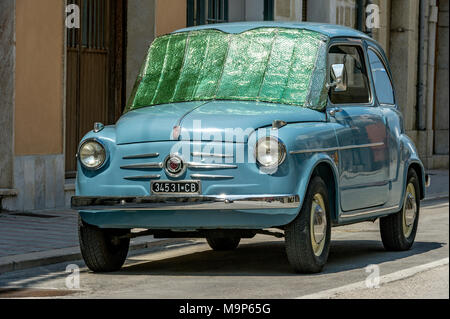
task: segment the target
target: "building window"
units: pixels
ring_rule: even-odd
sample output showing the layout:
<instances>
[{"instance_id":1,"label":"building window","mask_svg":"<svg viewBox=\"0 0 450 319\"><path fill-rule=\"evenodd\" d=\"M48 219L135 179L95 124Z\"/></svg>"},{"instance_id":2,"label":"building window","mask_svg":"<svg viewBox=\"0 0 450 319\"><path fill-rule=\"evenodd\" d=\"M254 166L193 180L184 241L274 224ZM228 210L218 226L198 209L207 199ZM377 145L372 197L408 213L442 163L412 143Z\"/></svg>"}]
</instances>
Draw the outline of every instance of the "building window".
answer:
<instances>
[{"instance_id":1,"label":"building window","mask_svg":"<svg viewBox=\"0 0 450 319\"><path fill-rule=\"evenodd\" d=\"M187 0L187 26L194 26L208 24L221 23L228 22L228 13L229 9L228 4L229 0Z\"/></svg>"}]
</instances>

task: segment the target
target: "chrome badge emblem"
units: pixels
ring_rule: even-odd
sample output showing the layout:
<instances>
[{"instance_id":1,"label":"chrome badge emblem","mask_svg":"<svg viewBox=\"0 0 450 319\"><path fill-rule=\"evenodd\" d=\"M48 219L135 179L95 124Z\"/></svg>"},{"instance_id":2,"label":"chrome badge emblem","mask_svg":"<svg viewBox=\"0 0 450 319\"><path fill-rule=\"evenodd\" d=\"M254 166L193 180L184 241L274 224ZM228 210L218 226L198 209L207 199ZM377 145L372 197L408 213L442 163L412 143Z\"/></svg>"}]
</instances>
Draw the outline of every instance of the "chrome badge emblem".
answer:
<instances>
[{"instance_id":1,"label":"chrome badge emblem","mask_svg":"<svg viewBox=\"0 0 450 319\"><path fill-rule=\"evenodd\" d=\"M185 170L185 166L183 161L182 158L177 155L171 154L166 158L164 166L167 174L172 177L177 177L183 174Z\"/></svg>"}]
</instances>

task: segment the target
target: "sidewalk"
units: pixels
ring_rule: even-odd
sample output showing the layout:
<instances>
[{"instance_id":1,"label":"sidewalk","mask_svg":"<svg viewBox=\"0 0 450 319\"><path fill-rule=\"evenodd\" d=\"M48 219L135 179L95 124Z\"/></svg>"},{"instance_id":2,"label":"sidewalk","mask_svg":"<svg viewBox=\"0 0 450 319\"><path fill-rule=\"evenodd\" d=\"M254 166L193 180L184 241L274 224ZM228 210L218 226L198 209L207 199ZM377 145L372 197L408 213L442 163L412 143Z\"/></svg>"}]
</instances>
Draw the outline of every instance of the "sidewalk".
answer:
<instances>
[{"instance_id":1,"label":"sidewalk","mask_svg":"<svg viewBox=\"0 0 450 319\"><path fill-rule=\"evenodd\" d=\"M426 172L431 176L431 186L426 189L426 193L425 200L430 199L434 199L444 197L448 197L449 193L449 170L430 170Z\"/></svg>"},{"instance_id":2,"label":"sidewalk","mask_svg":"<svg viewBox=\"0 0 450 319\"><path fill-rule=\"evenodd\" d=\"M77 230L78 214L76 211L69 210L59 211L19 212L0 212L0 274L5 272L69 261L82 259L79 247ZM173 240L167 240L155 239L151 236L131 239L130 250L142 249L157 245L162 245L174 242Z\"/></svg>"},{"instance_id":3,"label":"sidewalk","mask_svg":"<svg viewBox=\"0 0 450 319\"><path fill-rule=\"evenodd\" d=\"M0 212L0 273L17 270L74 260L80 260L81 256L78 244L77 224L78 212L67 210L63 211L15 212ZM429 200L448 197L449 191L449 170L434 170L427 173L431 175L431 185L427 190L425 201ZM130 250L144 249L154 246L162 246L180 242L180 240L167 240L155 239L151 236L132 239Z\"/></svg>"}]
</instances>

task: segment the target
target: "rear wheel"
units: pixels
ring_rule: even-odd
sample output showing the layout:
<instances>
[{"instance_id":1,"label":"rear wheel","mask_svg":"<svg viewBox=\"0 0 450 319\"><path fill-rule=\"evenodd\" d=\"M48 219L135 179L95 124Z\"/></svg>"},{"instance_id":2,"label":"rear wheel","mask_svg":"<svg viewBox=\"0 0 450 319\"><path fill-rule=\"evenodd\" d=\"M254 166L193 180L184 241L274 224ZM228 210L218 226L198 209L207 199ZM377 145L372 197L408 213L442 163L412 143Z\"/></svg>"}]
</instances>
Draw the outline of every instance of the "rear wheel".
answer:
<instances>
[{"instance_id":1,"label":"rear wheel","mask_svg":"<svg viewBox=\"0 0 450 319\"><path fill-rule=\"evenodd\" d=\"M330 210L327 188L321 177L316 176L311 181L307 191L301 211L294 221L288 225L285 234L285 238L286 250L289 262L297 272L304 273L316 273L321 271L327 261L329 252L331 233Z\"/></svg>"},{"instance_id":2,"label":"rear wheel","mask_svg":"<svg viewBox=\"0 0 450 319\"><path fill-rule=\"evenodd\" d=\"M380 232L384 247L388 250L393 251L400 251L409 250L412 246L414 242L417 230L420 207L420 191L418 179L416 172L411 168L408 173L405 196L402 209L398 212L380 219Z\"/></svg>"},{"instance_id":3,"label":"rear wheel","mask_svg":"<svg viewBox=\"0 0 450 319\"><path fill-rule=\"evenodd\" d=\"M95 272L108 272L120 270L125 261L128 253L130 238L117 239L118 236L122 236L127 234L130 230L112 229L103 229L87 224L79 217L78 229L79 235L80 249L84 260L89 269Z\"/></svg>"},{"instance_id":4,"label":"rear wheel","mask_svg":"<svg viewBox=\"0 0 450 319\"><path fill-rule=\"evenodd\" d=\"M209 237L207 238L206 238L209 245L213 250L218 251L222 251L233 250L237 248L240 242L240 238L238 237Z\"/></svg>"}]
</instances>

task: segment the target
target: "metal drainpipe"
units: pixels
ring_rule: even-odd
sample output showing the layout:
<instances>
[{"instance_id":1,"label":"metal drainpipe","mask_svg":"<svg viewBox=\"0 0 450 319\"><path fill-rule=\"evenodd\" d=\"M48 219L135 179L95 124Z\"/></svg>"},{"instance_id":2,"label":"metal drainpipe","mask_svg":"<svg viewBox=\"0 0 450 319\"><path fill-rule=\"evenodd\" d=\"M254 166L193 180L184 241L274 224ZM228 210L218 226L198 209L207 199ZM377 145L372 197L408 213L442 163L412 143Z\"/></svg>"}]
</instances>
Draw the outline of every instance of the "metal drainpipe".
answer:
<instances>
[{"instance_id":1,"label":"metal drainpipe","mask_svg":"<svg viewBox=\"0 0 450 319\"><path fill-rule=\"evenodd\" d=\"M429 11L428 39L429 44L428 47L428 77L428 88L426 104L427 104L427 116L428 114L427 124L428 130L433 130L433 126L434 116L433 112L435 100L435 83L436 61L436 48L437 42L436 42L438 23L438 8L436 4L436 0L432 0L430 4ZM430 150L431 155L432 150Z\"/></svg>"},{"instance_id":2,"label":"metal drainpipe","mask_svg":"<svg viewBox=\"0 0 450 319\"><path fill-rule=\"evenodd\" d=\"M357 0L357 4L356 2L357 8L357 28L359 31L363 31L364 15L365 10L364 9L364 1L362 0Z\"/></svg>"},{"instance_id":3,"label":"metal drainpipe","mask_svg":"<svg viewBox=\"0 0 450 319\"><path fill-rule=\"evenodd\" d=\"M427 21L428 12L428 0L420 0L419 19L418 59L417 75L417 79L416 104L416 110L417 114L416 121L417 130L426 130L426 114L425 110L426 106L426 86L427 74L426 70L427 66L425 55L426 57L426 46L425 37L428 33L428 25Z\"/></svg>"}]
</instances>

